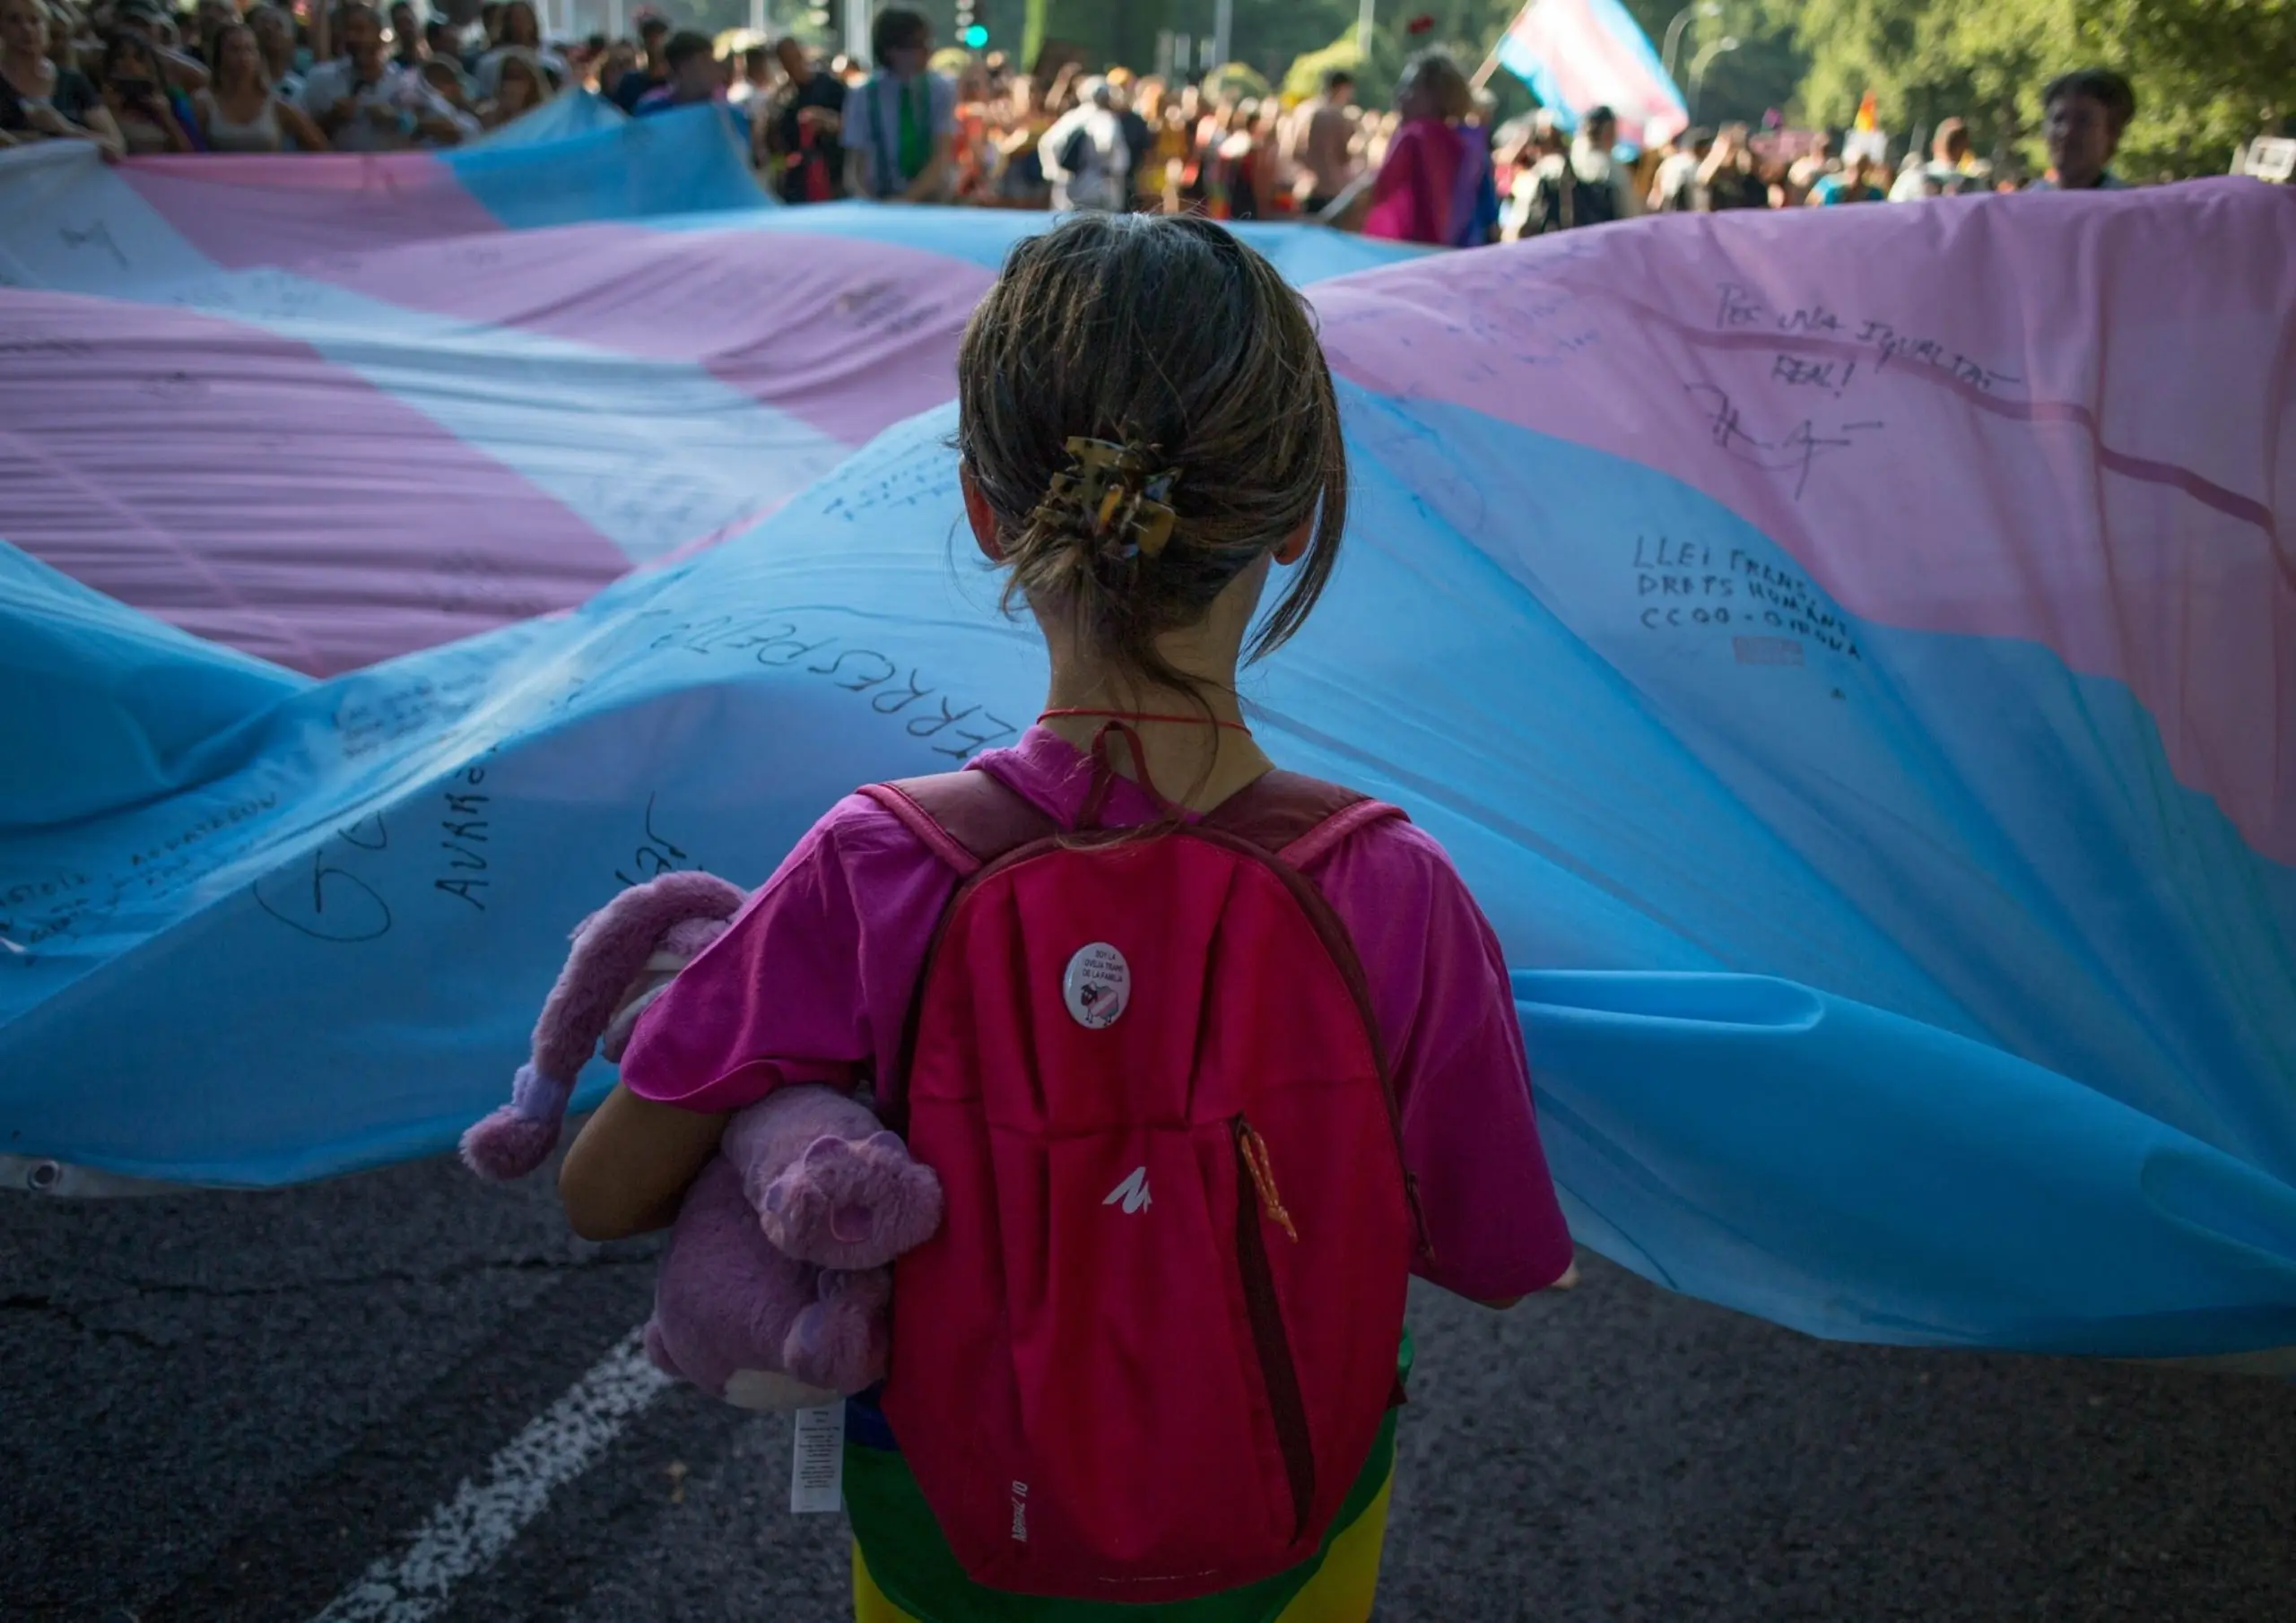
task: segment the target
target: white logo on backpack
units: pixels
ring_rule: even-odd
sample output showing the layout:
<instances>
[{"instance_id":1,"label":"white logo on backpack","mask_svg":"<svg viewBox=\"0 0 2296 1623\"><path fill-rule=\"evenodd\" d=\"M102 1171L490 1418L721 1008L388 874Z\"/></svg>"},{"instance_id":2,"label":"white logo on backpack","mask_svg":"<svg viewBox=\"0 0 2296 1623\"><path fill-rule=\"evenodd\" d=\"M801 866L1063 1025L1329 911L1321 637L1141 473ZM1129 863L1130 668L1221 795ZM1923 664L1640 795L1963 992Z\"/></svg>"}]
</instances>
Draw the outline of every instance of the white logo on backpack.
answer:
<instances>
[{"instance_id":1,"label":"white logo on backpack","mask_svg":"<svg viewBox=\"0 0 2296 1623\"><path fill-rule=\"evenodd\" d=\"M1144 1165L1135 1169L1103 1200L1103 1206L1114 1206L1121 1202L1121 1211L1126 1214L1135 1214L1152 1204L1146 1168Z\"/></svg>"}]
</instances>

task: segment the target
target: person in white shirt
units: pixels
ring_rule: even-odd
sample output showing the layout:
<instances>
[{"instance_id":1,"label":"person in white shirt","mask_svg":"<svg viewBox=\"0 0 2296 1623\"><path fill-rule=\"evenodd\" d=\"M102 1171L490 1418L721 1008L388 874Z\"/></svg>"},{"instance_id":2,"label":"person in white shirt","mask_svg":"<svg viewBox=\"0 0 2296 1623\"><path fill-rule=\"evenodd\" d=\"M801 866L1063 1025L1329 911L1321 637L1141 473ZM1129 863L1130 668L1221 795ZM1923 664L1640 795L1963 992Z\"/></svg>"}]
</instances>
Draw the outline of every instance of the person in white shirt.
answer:
<instances>
[{"instance_id":1,"label":"person in white shirt","mask_svg":"<svg viewBox=\"0 0 2296 1623\"><path fill-rule=\"evenodd\" d=\"M1703 212L1705 206L1699 175L1713 146L1712 134L1703 129L1692 129L1677 137L1657 167L1646 204L1651 212Z\"/></svg>"},{"instance_id":2,"label":"person in white shirt","mask_svg":"<svg viewBox=\"0 0 2296 1623\"><path fill-rule=\"evenodd\" d=\"M1079 84L1080 104L1054 123L1040 140L1039 150L1044 171L1052 187L1052 205L1055 210L1120 210L1127 206L1126 178L1132 168L1132 159L1115 106L1114 90L1104 78L1092 77Z\"/></svg>"},{"instance_id":3,"label":"person in white shirt","mask_svg":"<svg viewBox=\"0 0 2296 1623\"><path fill-rule=\"evenodd\" d=\"M770 100L774 89L772 52L766 45L752 45L744 48L740 55L741 73L728 90L726 100L735 106L747 108L753 102L761 109Z\"/></svg>"},{"instance_id":4,"label":"person in white shirt","mask_svg":"<svg viewBox=\"0 0 2296 1623\"><path fill-rule=\"evenodd\" d=\"M1909 161L1891 189L1890 201L1900 202L1985 191L1989 178L1983 166L1971 158L1966 125L1959 117L1947 117L1939 124L1933 142L1931 160L1926 163Z\"/></svg>"},{"instance_id":5,"label":"person in white shirt","mask_svg":"<svg viewBox=\"0 0 2296 1623\"><path fill-rule=\"evenodd\" d=\"M478 121L448 103L418 75L397 68L385 59L381 22L371 6L356 1L344 7L338 21L344 56L311 67L300 94L303 108L337 152L388 152L423 146L454 146L479 132Z\"/></svg>"},{"instance_id":6,"label":"person in white shirt","mask_svg":"<svg viewBox=\"0 0 2296 1623\"><path fill-rule=\"evenodd\" d=\"M1633 217L1643 212L1629 168L1616 159L1617 124L1614 113L1606 106L1597 106L1588 111L1568 151L1544 158L1530 175L1518 180L1504 224L1509 239Z\"/></svg>"}]
</instances>

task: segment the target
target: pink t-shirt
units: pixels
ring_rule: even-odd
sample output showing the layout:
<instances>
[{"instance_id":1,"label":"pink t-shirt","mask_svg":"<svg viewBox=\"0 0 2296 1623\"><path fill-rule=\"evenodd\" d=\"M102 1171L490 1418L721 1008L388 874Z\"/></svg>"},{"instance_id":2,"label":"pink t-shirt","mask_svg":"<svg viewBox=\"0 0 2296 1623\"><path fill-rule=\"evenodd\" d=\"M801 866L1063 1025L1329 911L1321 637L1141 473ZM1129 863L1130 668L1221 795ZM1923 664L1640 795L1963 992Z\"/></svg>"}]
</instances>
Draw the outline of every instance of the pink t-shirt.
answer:
<instances>
[{"instance_id":1,"label":"pink t-shirt","mask_svg":"<svg viewBox=\"0 0 2296 1623\"><path fill-rule=\"evenodd\" d=\"M1551 1284L1570 1263L1571 1246L1535 1129L1524 1047L1497 940L1440 846L1413 825L1392 819L1362 829L1306 869L1348 929L1363 964L1399 1097L1406 1161L1416 1178L1433 1248L1422 1277L1462 1295L1485 1300L1525 1295ZM622 1061L622 1081L639 1097L701 1111L733 1111L793 1082L851 1087L894 1069L930 935L953 892L956 879L893 815L857 795L840 802L809 832L721 938L693 961L640 1018ZM1014 749L986 753L974 762L1065 826L1073 826L1091 781L1088 759L1050 732L1032 728ZM1154 815L1145 793L1121 781L1106 809L1110 824L1130 826Z\"/></svg>"}]
</instances>

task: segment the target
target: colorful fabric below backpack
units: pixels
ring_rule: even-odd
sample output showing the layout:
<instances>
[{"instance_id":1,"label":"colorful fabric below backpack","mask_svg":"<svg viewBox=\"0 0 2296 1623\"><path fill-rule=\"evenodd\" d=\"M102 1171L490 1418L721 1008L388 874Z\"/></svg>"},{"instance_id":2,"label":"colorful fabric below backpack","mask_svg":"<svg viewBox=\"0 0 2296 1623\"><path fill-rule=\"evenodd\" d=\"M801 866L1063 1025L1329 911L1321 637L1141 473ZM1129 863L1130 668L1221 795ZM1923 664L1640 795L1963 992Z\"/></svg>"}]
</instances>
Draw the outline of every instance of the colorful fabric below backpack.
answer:
<instances>
[{"instance_id":1,"label":"colorful fabric below backpack","mask_svg":"<svg viewBox=\"0 0 2296 1623\"><path fill-rule=\"evenodd\" d=\"M961 876L921 976L907 1067L881 1103L942 1180L948 1207L941 1233L897 1266L893 1363L883 1405L909 1468L971 1581L1009 1593L1137 1603L1185 1600L1265 1579L1313 1556L1366 1462L1393 1395L1416 1211L1361 968L1334 913L1297 869L1394 809L1308 779L1274 773L1199 821L1144 834L1097 829L1107 779L1069 833L986 773L967 772L869 789Z\"/></svg>"}]
</instances>

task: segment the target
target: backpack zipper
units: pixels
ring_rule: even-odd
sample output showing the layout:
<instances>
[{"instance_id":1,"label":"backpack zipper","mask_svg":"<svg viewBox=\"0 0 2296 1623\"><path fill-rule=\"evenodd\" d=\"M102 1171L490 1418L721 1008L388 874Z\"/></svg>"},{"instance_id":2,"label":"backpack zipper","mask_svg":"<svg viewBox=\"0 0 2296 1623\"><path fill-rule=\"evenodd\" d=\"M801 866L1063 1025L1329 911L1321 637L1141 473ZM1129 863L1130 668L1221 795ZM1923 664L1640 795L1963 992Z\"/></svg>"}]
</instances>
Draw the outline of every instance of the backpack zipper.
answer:
<instances>
[{"instance_id":1,"label":"backpack zipper","mask_svg":"<svg viewBox=\"0 0 2296 1623\"><path fill-rule=\"evenodd\" d=\"M1294 1509L1294 1542L1308 1532L1315 1493L1315 1464L1304 1397L1276 1295L1262 1219L1276 1223L1296 1243L1297 1228L1277 1193L1265 1142L1240 1112L1231 1120L1238 1162L1238 1237L1239 1269L1249 1324Z\"/></svg>"}]
</instances>

